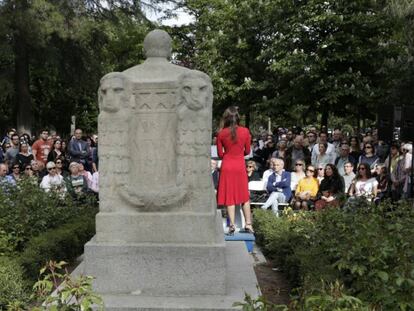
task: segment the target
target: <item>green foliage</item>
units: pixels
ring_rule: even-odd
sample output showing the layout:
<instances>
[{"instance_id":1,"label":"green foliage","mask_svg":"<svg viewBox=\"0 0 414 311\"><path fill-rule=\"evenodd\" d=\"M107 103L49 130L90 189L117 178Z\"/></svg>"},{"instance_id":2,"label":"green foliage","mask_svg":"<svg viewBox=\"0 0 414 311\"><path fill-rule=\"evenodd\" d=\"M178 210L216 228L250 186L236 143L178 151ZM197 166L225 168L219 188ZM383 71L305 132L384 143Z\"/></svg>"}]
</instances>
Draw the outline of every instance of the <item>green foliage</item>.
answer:
<instances>
[{"instance_id":1,"label":"green foliage","mask_svg":"<svg viewBox=\"0 0 414 311\"><path fill-rule=\"evenodd\" d=\"M20 255L20 263L24 269L26 277L30 280L35 280L38 274L39 269L49 260L53 259L58 261L62 260L71 261L83 253L83 245L92 238L95 233L95 211L89 211L83 213L72 219L68 222L55 229L51 229L40 235L29 240L24 250Z\"/></svg>"},{"instance_id":2,"label":"green foliage","mask_svg":"<svg viewBox=\"0 0 414 311\"><path fill-rule=\"evenodd\" d=\"M184 5L195 17L194 25L182 29L190 35L183 45L189 52L178 55L193 55L192 66L207 72L212 78L215 91L215 109L219 113L230 104L239 105L247 119L251 116L270 116L275 121L290 125L321 121L326 124L328 115L347 116L349 122L354 123L360 117L374 119L375 108L384 102L402 68L394 65L393 60L406 56L403 40L397 35L401 33L401 24L385 10L386 1L325 1L321 0L299 1L214 0L206 5L204 0L187 0ZM189 60L184 56L183 60L186 64ZM323 120L318 119L322 112Z\"/></svg>"},{"instance_id":3,"label":"green foliage","mask_svg":"<svg viewBox=\"0 0 414 311\"><path fill-rule=\"evenodd\" d=\"M92 282L93 278L89 276L72 277L64 267L67 263L63 261L59 262L49 261L45 267L41 269L40 274L41 279L33 286L35 292L33 296L42 304L41 307L35 308L30 310L37 311L47 310L56 311L81 311L103 310L103 302L101 298L92 291ZM55 290L56 294L52 295Z\"/></svg>"},{"instance_id":4,"label":"green foliage","mask_svg":"<svg viewBox=\"0 0 414 311\"><path fill-rule=\"evenodd\" d=\"M10 187L5 191L0 191L0 254L6 254L15 251L21 251L28 240L51 228L55 228L65 223L70 219L85 210L94 209L89 206L75 205L70 196L63 197L59 194L51 192L47 193L40 189L37 184L33 184L30 180L24 180L19 183L17 187ZM90 205L93 206L92 201Z\"/></svg>"},{"instance_id":5,"label":"green foliage","mask_svg":"<svg viewBox=\"0 0 414 311\"><path fill-rule=\"evenodd\" d=\"M26 284L23 276L23 272L20 266L17 261L7 257L1 256L0 259L0 310L4 310L8 303L11 301L17 300L24 301L28 299L28 296L26 290Z\"/></svg>"},{"instance_id":6,"label":"green foliage","mask_svg":"<svg viewBox=\"0 0 414 311\"><path fill-rule=\"evenodd\" d=\"M338 280L344 286L344 293L355 297L372 306L386 310L406 310L414 307L414 211L409 203L402 203L396 206L386 203L378 207L363 203L352 210L329 209L319 213L294 213L278 218L262 211L255 212L255 229L258 237L257 241L262 245L267 253L278 258L281 266L287 273L293 285L299 286L303 303L309 295L320 293L324 283L333 284Z\"/></svg>"}]
</instances>

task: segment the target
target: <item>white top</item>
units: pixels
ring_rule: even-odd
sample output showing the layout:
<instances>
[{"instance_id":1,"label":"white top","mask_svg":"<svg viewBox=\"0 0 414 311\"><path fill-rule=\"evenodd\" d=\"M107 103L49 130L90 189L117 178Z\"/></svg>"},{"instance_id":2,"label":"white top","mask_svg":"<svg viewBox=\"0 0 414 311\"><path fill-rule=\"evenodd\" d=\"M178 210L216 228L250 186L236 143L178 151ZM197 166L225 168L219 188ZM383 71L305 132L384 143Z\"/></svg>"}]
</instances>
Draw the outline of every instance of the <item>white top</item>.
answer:
<instances>
[{"instance_id":1,"label":"white top","mask_svg":"<svg viewBox=\"0 0 414 311\"><path fill-rule=\"evenodd\" d=\"M337 155L336 152L335 147L333 144L329 143L327 143L328 147L327 146L326 154L328 154L335 158L333 161L335 160ZM312 151L311 157L311 161L313 164L316 160L317 155L319 155L319 144L317 143L313 146Z\"/></svg>"},{"instance_id":2,"label":"white top","mask_svg":"<svg viewBox=\"0 0 414 311\"><path fill-rule=\"evenodd\" d=\"M374 188L378 185L378 181L374 178L371 178L365 181L357 181L355 185L355 196L361 196L372 197Z\"/></svg>"},{"instance_id":3,"label":"white top","mask_svg":"<svg viewBox=\"0 0 414 311\"><path fill-rule=\"evenodd\" d=\"M90 189L96 193L100 192L99 191L99 172L95 172L94 174L93 172L92 179Z\"/></svg>"},{"instance_id":4,"label":"white top","mask_svg":"<svg viewBox=\"0 0 414 311\"><path fill-rule=\"evenodd\" d=\"M54 176L52 176L48 174L49 175L44 176L41 183L40 184L40 188L44 189L46 193L47 192L51 191L49 190L55 189L60 192L62 192L66 191L66 188L62 176L58 174Z\"/></svg>"},{"instance_id":5,"label":"white top","mask_svg":"<svg viewBox=\"0 0 414 311\"><path fill-rule=\"evenodd\" d=\"M302 174L298 174L295 172L291 172L291 190L294 191L296 190L298 183L302 178L306 177L305 173L303 172L300 173Z\"/></svg>"}]
</instances>

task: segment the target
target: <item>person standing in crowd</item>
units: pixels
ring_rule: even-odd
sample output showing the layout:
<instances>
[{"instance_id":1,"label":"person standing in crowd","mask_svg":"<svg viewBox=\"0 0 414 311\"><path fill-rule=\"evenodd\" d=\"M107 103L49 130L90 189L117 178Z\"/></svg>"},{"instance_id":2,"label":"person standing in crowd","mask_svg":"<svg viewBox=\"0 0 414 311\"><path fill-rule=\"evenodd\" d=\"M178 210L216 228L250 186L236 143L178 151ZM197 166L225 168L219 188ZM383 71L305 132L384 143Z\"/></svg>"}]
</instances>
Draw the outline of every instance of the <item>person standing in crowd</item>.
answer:
<instances>
[{"instance_id":1,"label":"person standing in crowd","mask_svg":"<svg viewBox=\"0 0 414 311\"><path fill-rule=\"evenodd\" d=\"M75 162L83 164L87 170L91 170L88 166L88 159L90 154L89 151L89 147L87 143L87 142L82 140L82 130L80 129L76 129L74 133L74 137L72 139L69 143L69 151L71 162Z\"/></svg>"},{"instance_id":2,"label":"person standing in crowd","mask_svg":"<svg viewBox=\"0 0 414 311\"><path fill-rule=\"evenodd\" d=\"M344 180L345 189L344 190L345 193L348 193L349 188L356 175L355 176L354 169L354 164L351 162L345 162L344 165L344 170L343 168L344 173L340 176L342 176Z\"/></svg>"},{"instance_id":3,"label":"person standing in crowd","mask_svg":"<svg viewBox=\"0 0 414 311\"><path fill-rule=\"evenodd\" d=\"M92 151L91 153L92 155L92 170L93 172L97 172L99 169L99 163L98 146L98 137L99 136L95 135L94 140L95 146Z\"/></svg>"},{"instance_id":4,"label":"person standing in crowd","mask_svg":"<svg viewBox=\"0 0 414 311\"><path fill-rule=\"evenodd\" d=\"M304 146L303 136L299 135L295 137L293 141L293 145L286 150L284 161L285 163L285 168L290 171L295 171L296 169L296 163L299 161L303 162L307 165L310 164L311 160L311 154L308 149Z\"/></svg>"},{"instance_id":5,"label":"person standing in crowd","mask_svg":"<svg viewBox=\"0 0 414 311\"><path fill-rule=\"evenodd\" d=\"M337 167L339 175L343 176L345 173L344 167L345 163L350 162L354 165L356 164L356 160L350 155L350 146L347 144L342 144L339 148L339 155L336 159L335 162L335 166Z\"/></svg>"},{"instance_id":6,"label":"person standing in crowd","mask_svg":"<svg viewBox=\"0 0 414 311\"><path fill-rule=\"evenodd\" d=\"M16 130L14 129L9 129L6 133L6 134L3 138L1 142L1 144L2 146L8 143L10 144L11 143L11 139L12 135L16 133Z\"/></svg>"},{"instance_id":7,"label":"person standing in crowd","mask_svg":"<svg viewBox=\"0 0 414 311\"><path fill-rule=\"evenodd\" d=\"M223 129L218 133L217 142L218 155L222 160L218 189L218 205L222 205L227 207L227 212L230 222L228 234L234 234L235 230L235 205L242 204L242 207L246 223L245 229L249 232L253 233L248 186L248 180L245 165L244 156L250 154L250 145L251 137L248 129L239 125L240 119L237 107L231 106L224 111L223 118Z\"/></svg>"},{"instance_id":8,"label":"person standing in crowd","mask_svg":"<svg viewBox=\"0 0 414 311\"><path fill-rule=\"evenodd\" d=\"M44 176L40 184L40 188L42 188L45 192L49 192L51 191L60 193L64 193L66 190L63 177L61 175L57 174L56 166L54 162L48 162L46 166L46 168L48 172L48 174Z\"/></svg>"},{"instance_id":9,"label":"person standing in crowd","mask_svg":"<svg viewBox=\"0 0 414 311\"><path fill-rule=\"evenodd\" d=\"M329 155L329 156L333 153L335 153L335 149L334 145L328 142L328 133L325 131L321 131L319 134L319 139L318 144L315 144L312 150L312 162L313 164L316 163L316 159L320 152L319 150L320 150L319 144L326 144L326 146L325 153Z\"/></svg>"},{"instance_id":10,"label":"person standing in crowd","mask_svg":"<svg viewBox=\"0 0 414 311\"><path fill-rule=\"evenodd\" d=\"M336 153L327 153L328 143L320 143L316 144L319 146L319 151L318 155L314 158L314 162L312 162L312 165L316 166L314 167L319 167L321 164L324 168L327 164L333 164L334 162L333 155Z\"/></svg>"},{"instance_id":11,"label":"person standing in crowd","mask_svg":"<svg viewBox=\"0 0 414 311\"><path fill-rule=\"evenodd\" d=\"M272 157L272 158L276 158L285 159L287 148L287 144L285 140L282 139L278 142L276 151L273 152Z\"/></svg>"},{"instance_id":12,"label":"person standing in crowd","mask_svg":"<svg viewBox=\"0 0 414 311\"><path fill-rule=\"evenodd\" d=\"M336 155L336 156L339 155L340 151L340 147L343 136L342 132L340 128L335 128L333 131L332 139L331 143L332 143L335 149Z\"/></svg>"},{"instance_id":13,"label":"person standing in crowd","mask_svg":"<svg viewBox=\"0 0 414 311\"><path fill-rule=\"evenodd\" d=\"M297 209L309 210L308 209L314 207L314 202L318 193L319 185L318 179L316 177L317 172L314 166L310 165L306 168L306 177L300 180L297 187L295 192L294 207Z\"/></svg>"},{"instance_id":14,"label":"person standing in crowd","mask_svg":"<svg viewBox=\"0 0 414 311\"><path fill-rule=\"evenodd\" d=\"M215 191L216 193L217 191L219 179L219 175L218 164L217 160L213 159L211 159L211 170L213 183Z\"/></svg>"},{"instance_id":15,"label":"person standing in crowd","mask_svg":"<svg viewBox=\"0 0 414 311\"><path fill-rule=\"evenodd\" d=\"M398 162L400 159L400 153L399 151L400 147L398 143L397 142L393 142L390 147L390 154L386 159L384 163L388 171L391 175L393 174L397 166Z\"/></svg>"},{"instance_id":16,"label":"person standing in crowd","mask_svg":"<svg viewBox=\"0 0 414 311\"><path fill-rule=\"evenodd\" d=\"M25 141L21 141L20 143L19 152L16 156L16 162L20 165L21 171L28 163L29 165L34 158L33 155L29 153L29 146L27 142Z\"/></svg>"},{"instance_id":17,"label":"person standing in crowd","mask_svg":"<svg viewBox=\"0 0 414 311\"><path fill-rule=\"evenodd\" d=\"M378 204L385 199L389 197L390 191L391 180L386 167L385 164L381 163L377 164L376 168L375 177L378 183L377 189L377 193L374 199L375 204L379 205Z\"/></svg>"},{"instance_id":18,"label":"person standing in crowd","mask_svg":"<svg viewBox=\"0 0 414 311\"><path fill-rule=\"evenodd\" d=\"M48 139L48 130L44 129L42 131L38 140L36 140L32 146L32 151L33 155L36 160L41 162L46 165L48 158L49 152L50 152L52 148L52 144Z\"/></svg>"},{"instance_id":19,"label":"person standing in crowd","mask_svg":"<svg viewBox=\"0 0 414 311\"><path fill-rule=\"evenodd\" d=\"M356 160L354 161L358 161L358 160L362 154L359 140L357 136L351 136L349 141L350 143L350 156L351 156ZM354 168L356 168L356 165L355 166ZM356 164L358 163L354 163Z\"/></svg>"},{"instance_id":20,"label":"person standing in crowd","mask_svg":"<svg viewBox=\"0 0 414 311\"><path fill-rule=\"evenodd\" d=\"M10 169L14 163L15 163L17 154L19 153L19 142L20 140L18 134L12 134L11 139L11 146L6 152L5 158L7 163L9 167Z\"/></svg>"},{"instance_id":21,"label":"person standing in crowd","mask_svg":"<svg viewBox=\"0 0 414 311\"><path fill-rule=\"evenodd\" d=\"M398 162L395 172L392 175L393 189L396 194L395 200L400 198L400 197L405 199L410 197L410 189L411 191L410 182L410 177L412 161L412 144L407 143L402 146L402 150L403 154L401 158Z\"/></svg>"},{"instance_id":22,"label":"person standing in crowd","mask_svg":"<svg viewBox=\"0 0 414 311\"><path fill-rule=\"evenodd\" d=\"M55 162L58 157L64 157L64 155L62 153L62 141L58 139L54 141L52 147L53 150L48 154L48 162Z\"/></svg>"},{"instance_id":23,"label":"person standing in crowd","mask_svg":"<svg viewBox=\"0 0 414 311\"><path fill-rule=\"evenodd\" d=\"M289 147L293 146L293 141L295 137L295 136L292 130L288 130L286 134L286 138L287 148L291 148Z\"/></svg>"},{"instance_id":24,"label":"person standing in crowd","mask_svg":"<svg viewBox=\"0 0 414 311\"><path fill-rule=\"evenodd\" d=\"M317 137L317 136L316 132L310 131L308 131L307 134L307 147L310 153L312 153L312 151L316 143Z\"/></svg>"},{"instance_id":25,"label":"person standing in crowd","mask_svg":"<svg viewBox=\"0 0 414 311\"><path fill-rule=\"evenodd\" d=\"M370 143L366 143L364 147L364 154L363 154L359 157L358 164L365 163L369 165L371 172L372 175L375 171L375 167L379 160L378 156L375 155L375 152L372 144Z\"/></svg>"},{"instance_id":26,"label":"person standing in crowd","mask_svg":"<svg viewBox=\"0 0 414 311\"><path fill-rule=\"evenodd\" d=\"M275 215L279 215L279 203L284 203L288 202L291 198L292 194L291 189L291 173L284 170L284 161L281 159L274 159L274 169L273 173L269 176L266 188L270 195L266 202L260 207L266 211L270 206Z\"/></svg>"}]
</instances>

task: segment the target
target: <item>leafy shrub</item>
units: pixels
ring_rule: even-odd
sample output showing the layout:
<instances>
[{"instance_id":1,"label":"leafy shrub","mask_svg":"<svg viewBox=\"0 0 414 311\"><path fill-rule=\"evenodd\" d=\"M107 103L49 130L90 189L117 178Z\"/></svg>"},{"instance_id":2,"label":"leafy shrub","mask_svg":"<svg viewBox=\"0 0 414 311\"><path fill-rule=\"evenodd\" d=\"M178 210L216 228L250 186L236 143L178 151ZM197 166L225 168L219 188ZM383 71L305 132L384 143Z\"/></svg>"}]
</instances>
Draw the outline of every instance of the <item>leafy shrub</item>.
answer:
<instances>
[{"instance_id":1,"label":"leafy shrub","mask_svg":"<svg viewBox=\"0 0 414 311\"><path fill-rule=\"evenodd\" d=\"M78 256L83 253L83 245L90 240L95 233L95 223L94 212L91 211L80 215L61 227L50 230L30 240L27 244L25 249L20 256L20 262L25 272L26 277L32 280L36 280L40 268L49 260L61 260L70 261L74 259Z\"/></svg>"},{"instance_id":2,"label":"leafy shrub","mask_svg":"<svg viewBox=\"0 0 414 311\"><path fill-rule=\"evenodd\" d=\"M21 301L27 300L28 296L26 292L26 288L22 270L19 264L14 260L10 258L6 257L0 257L0 310L4 310L9 302L17 299Z\"/></svg>"},{"instance_id":3,"label":"leafy shrub","mask_svg":"<svg viewBox=\"0 0 414 311\"><path fill-rule=\"evenodd\" d=\"M333 285L337 279L344 284L345 293L356 297L362 301L368 303L374 308L386 310L401 310L414 309L414 209L406 202L395 206L387 203L377 207L369 205L365 202L360 202L359 206L353 206L351 210L329 209L316 213L291 213L279 218L263 211L255 211L255 227L258 242L263 246L266 253L277 258L293 284L299 287L303 297L321 292L321 279Z\"/></svg>"},{"instance_id":4,"label":"leafy shrub","mask_svg":"<svg viewBox=\"0 0 414 311\"><path fill-rule=\"evenodd\" d=\"M65 223L70 219L79 214L86 207L78 204L74 204L73 200L68 196L63 197L59 194L53 193L46 193L39 188L37 184L33 184L30 180L24 180L15 187L10 187L5 191L0 191L0 253L5 253L13 251L22 251L26 242L31 238L51 228L55 228Z\"/></svg>"}]
</instances>

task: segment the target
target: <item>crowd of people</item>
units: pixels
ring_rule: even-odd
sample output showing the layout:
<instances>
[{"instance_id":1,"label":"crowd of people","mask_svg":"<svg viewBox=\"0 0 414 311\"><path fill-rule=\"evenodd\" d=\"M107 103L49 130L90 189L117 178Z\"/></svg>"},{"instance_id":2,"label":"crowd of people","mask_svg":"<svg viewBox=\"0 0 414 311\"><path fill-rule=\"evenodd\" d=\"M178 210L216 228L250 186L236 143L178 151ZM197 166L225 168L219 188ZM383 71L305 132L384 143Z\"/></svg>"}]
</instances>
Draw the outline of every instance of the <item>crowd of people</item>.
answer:
<instances>
[{"instance_id":1,"label":"crowd of people","mask_svg":"<svg viewBox=\"0 0 414 311\"><path fill-rule=\"evenodd\" d=\"M310 125L306 130L296 128L288 129L281 127L276 128L272 133L264 132L256 136L252 135L250 152L245 158L247 177L248 181L262 181L267 194L262 205L263 209L271 208L275 213L279 212L278 204L289 202L295 209L322 209L328 206L336 206L344 199L350 204L357 198L362 198L377 203L388 198L395 201L411 197L412 142L403 142L395 141L387 143L378 139L378 131L374 129L358 132L353 135L344 132L339 128L335 128L330 134L325 128L319 129ZM220 158L216 156L216 139L213 137L212 154L212 170L215 175L215 180L219 180L220 168ZM257 201L257 193L254 191L250 191L250 201Z\"/></svg>"},{"instance_id":2,"label":"crowd of people","mask_svg":"<svg viewBox=\"0 0 414 311\"><path fill-rule=\"evenodd\" d=\"M38 138L25 134L19 135L15 129L9 129L1 142L0 155L0 186L16 186L21 182L27 180L37 185L46 192L52 191L64 194L67 193L71 195L75 198L79 198L88 193L98 194L99 190L99 176L98 169L99 165L98 150L98 137L95 135L84 137L81 129L76 129L73 136L67 141L61 138L56 132L45 129L41 131Z\"/></svg>"}]
</instances>

